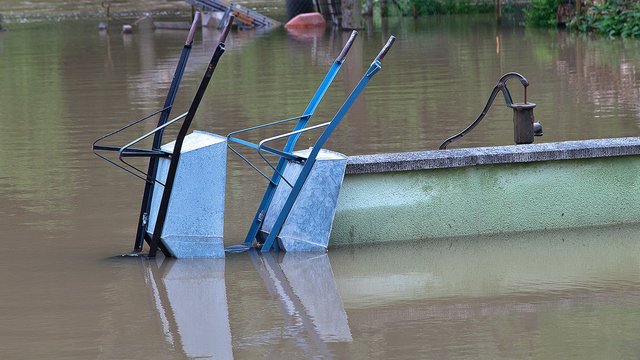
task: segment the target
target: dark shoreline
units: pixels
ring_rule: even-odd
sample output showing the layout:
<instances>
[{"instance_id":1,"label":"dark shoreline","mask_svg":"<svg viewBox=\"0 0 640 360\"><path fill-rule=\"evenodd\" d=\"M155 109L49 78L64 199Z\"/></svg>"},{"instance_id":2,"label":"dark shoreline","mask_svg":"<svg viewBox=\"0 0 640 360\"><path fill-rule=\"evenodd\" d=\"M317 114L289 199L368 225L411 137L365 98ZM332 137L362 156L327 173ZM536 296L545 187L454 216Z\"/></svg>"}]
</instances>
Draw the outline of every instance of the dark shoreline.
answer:
<instances>
[{"instance_id":1,"label":"dark shoreline","mask_svg":"<svg viewBox=\"0 0 640 360\"><path fill-rule=\"evenodd\" d=\"M65 9L64 4L53 5L51 9L27 9L19 7L12 8L10 4L5 8L0 10L0 25L16 25L48 22L53 23L71 21L94 20L105 21L128 21L146 16L151 16L158 19L176 20L190 19L193 13L192 7L184 1L176 1L169 3L160 4L145 2L122 3L111 7L107 18L107 9L99 5L95 6L87 6L76 9ZM236 3L280 20L284 15L285 5L277 0L270 0L248 1L236 1Z\"/></svg>"},{"instance_id":2,"label":"dark shoreline","mask_svg":"<svg viewBox=\"0 0 640 360\"><path fill-rule=\"evenodd\" d=\"M135 19L148 15L158 18L190 18L192 13L190 9L174 9L170 10L150 11L129 11L112 13L108 19L105 12L95 12L51 13L36 13L2 14L2 25L11 25L50 22L54 22L77 21L94 19L99 20L119 21Z\"/></svg>"}]
</instances>

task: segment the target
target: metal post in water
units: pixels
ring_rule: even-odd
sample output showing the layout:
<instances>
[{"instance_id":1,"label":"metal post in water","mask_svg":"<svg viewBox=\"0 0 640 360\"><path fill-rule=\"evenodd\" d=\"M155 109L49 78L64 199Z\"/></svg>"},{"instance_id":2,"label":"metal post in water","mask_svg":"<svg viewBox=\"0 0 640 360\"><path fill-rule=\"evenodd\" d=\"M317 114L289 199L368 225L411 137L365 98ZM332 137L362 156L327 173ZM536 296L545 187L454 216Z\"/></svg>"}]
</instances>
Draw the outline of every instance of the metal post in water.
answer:
<instances>
[{"instance_id":1,"label":"metal post in water","mask_svg":"<svg viewBox=\"0 0 640 360\"><path fill-rule=\"evenodd\" d=\"M361 29L364 27L362 15L361 16L362 9L362 5L361 0L341 0L341 9L342 15L341 24L341 28L347 30Z\"/></svg>"}]
</instances>

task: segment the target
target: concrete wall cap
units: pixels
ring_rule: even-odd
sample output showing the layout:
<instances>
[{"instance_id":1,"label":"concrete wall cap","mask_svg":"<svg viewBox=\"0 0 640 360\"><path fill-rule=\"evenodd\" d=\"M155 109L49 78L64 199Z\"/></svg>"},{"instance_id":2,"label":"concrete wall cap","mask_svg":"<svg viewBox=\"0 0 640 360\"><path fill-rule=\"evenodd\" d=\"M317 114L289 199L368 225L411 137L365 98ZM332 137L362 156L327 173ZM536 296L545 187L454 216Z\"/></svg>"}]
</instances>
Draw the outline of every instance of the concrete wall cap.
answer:
<instances>
[{"instance_id":1,"label":"concrete wall cap","mask_svg":"<svg viewBox=\"0 0 640 360\"><path fill-rule=\"evenodd\" d=\"M518 145L486 147L395 153L350 156L348 159L346 174L360 174L419 170L453 168L495 164L518 163L597 158L636 155L640 155L640 137L599 139Z\"/></svg>"}]
</instances>

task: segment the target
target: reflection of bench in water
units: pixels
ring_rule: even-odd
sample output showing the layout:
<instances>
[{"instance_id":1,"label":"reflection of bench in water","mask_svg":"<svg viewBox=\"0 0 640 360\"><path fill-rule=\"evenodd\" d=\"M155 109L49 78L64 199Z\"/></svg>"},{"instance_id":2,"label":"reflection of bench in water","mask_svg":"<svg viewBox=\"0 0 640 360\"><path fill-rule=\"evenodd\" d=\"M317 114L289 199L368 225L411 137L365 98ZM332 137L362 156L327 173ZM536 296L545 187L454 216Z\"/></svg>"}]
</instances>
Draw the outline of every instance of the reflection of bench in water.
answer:
<instances>
[{"instance_id":1,"label":"reflection of bench in water","mask_svg":"<svg viewBox=\"0 0 640 360\"><path fill-rule=\"evenodd\" d=\"M160 257L156 260L142 262L146 287L150 290L152 299L160 319L165 339L177 351L182 351L187 357L232 359L234 341L246 344L260 344L266 339L276 339L284 333L296 339L296 345L310 358L330 358L331 350L327 342L353 342L346 312L336 285L328 254L296 253L269 253L261 255L255 250L250 250L249 258L270 296L265 304L277 305L283 320L274 324L260 320L273 315L265 309L248 315L253 318L251 326L234 329L230 322L229 304L245 306L253 301L257 290L242 291L243 297L234 297L242 287L236 280L240 278L231 273L232 281L225 283L225 259L173 259Z\"/></svg>"},{"instance_id":2,"label":"reflection of bench in water","mask_svg":"<svg viewBox=\"0 0 640 360\"><path fill-rule=\"evenodd\" d=\"M234 15L237 23L244 28L259 28L266 27L266 28L278 26L281 24L280 23L255 11L246 8L238 4L232 3L227 3L217 0L184 0L188 3L195 7L200 8L204 11L211 12L221 12L225 14L219 24L225 24L229 15Z\"/></svg>"}]
</instances>

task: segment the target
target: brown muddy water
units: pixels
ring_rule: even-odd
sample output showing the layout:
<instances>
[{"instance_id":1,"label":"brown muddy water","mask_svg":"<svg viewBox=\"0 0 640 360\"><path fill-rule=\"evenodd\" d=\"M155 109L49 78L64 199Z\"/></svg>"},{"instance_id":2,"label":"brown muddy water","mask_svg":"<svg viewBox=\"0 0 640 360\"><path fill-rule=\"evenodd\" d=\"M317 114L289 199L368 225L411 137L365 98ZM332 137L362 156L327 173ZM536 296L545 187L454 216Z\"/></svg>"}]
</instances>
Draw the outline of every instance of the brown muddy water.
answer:
<instances>
[{"instance_id":1,"label":"brown muddy water","mask_svg":"<svg viewBox=\"0 0 640 360\"><path fill-rule=\"evenodd\" d=\"M92 156L91 141L105 133L161 107L186 34L180 32L98 33L95 21L18 27L0 36L0 359L37 359L313 358L596 359L640 359L640 245L637 225L574 231L545 232L467 239L434 240L413 244L331 249L327 255L273 254L264 257L241 253L222 260L176 261L162 258L152 261L115 257L131 249L143 183ZM519 71L531 80L529 99L539 104L535 115L544 124L545 135L536 142L639 135L640 47L638 42L585 37L561 32L495 28L490 17L451 17L385 21L363 32L318 112L317 122L331 116L355 84L390 33L399 38L383 65L327 147L349 154L431 149L475 118L502 72ZM299 115L348 34L329 31L316 37L296 36L280 29L267 33L233 32L193 127L220 134L270 120ZM265 183L240 162L229 157L225 241L230 245L241 241ZM502 106L494 107L485 121L457 146L509 144L512 140L511 113ZM187 107L212 52L217 31L199 32L175 109ZM520 99L523 91L512 83L514 97ZM152 129L151 123L135 134Z\"/></svg>"}]
</instances>

